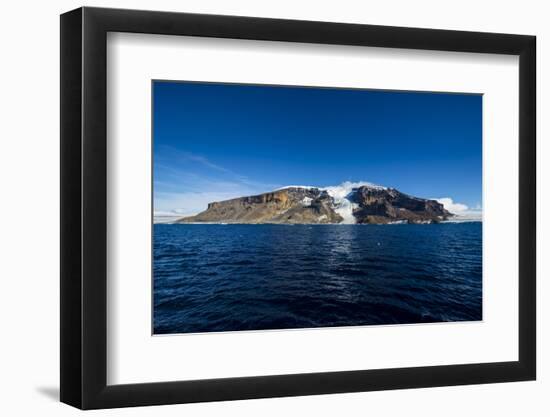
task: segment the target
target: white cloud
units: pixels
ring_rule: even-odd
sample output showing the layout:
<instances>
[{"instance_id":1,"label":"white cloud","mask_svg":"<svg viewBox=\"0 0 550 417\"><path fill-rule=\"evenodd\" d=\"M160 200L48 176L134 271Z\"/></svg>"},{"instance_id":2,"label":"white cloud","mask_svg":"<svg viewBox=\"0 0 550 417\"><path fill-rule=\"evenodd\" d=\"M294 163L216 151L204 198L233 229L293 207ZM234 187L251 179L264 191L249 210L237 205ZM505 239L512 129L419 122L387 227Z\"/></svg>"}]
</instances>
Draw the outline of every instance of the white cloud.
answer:
<instances>
[{"instance_id":1,"label":"white cloud","mask_svg":"<svg viewBox=\"0 0 550 417\"><path fill-rule=\"evenodd\" d=\"M446 198L436 198L435 200L444 206L445 209L454 214L459 214L461 213L469 210L469 207L467 205L460 203L455 203L452 198L444 197Z\"/></svg>"},{"instance_id":2,"label":"white cloud","mask_svg":"<svg viewBox=\"0 0 550 417\"><path fill-rule=\"evenodd\" d=\"M474 208L470 208L465 204L454 202L452 198L446 197L442 198L435 198L433 199L444 205L442 206L451 213L456 215L457 219L464 220L481 220L482 216L482 210L479 204Z\"/></svg>"}]
</instances>

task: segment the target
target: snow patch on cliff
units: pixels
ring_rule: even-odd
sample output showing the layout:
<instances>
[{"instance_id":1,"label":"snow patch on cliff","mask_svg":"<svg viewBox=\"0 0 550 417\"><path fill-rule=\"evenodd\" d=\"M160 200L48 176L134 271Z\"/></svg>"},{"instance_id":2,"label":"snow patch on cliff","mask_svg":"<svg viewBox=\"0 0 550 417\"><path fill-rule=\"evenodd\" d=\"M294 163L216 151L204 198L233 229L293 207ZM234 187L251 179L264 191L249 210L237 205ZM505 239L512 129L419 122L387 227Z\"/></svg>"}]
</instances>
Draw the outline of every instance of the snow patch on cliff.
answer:
<instances>
[{"instance_id":1,"label":"snow patch on cliff","mask_svg":"<svg viewBox=\"0 0 550 417\"><path fill-rule=\"evenodd\" d=\"M303 189L315 189L320 187L309 186L297 185L288 185L290 186L286 186L278 188L274 191L277 191L294 188Z\"/></svg>"},{"instance_id":2,"label":"snow patch on cliff","mask_svg":"<svg viewBox=\"0 0 550 417\"><path fill-rule=\"evenodd\" d=\"M322 187L302 185L290 185L282 187L276 189L276 191L281 190L293 188L310 189L316 189L329 191L343 195L347 195L355 188L362 187L362 186L374 189L381 190L385 190L389 188L382 186L369 182L362 181L356 182L346 181L338 185Z\"/></svg>"}]
</instances>

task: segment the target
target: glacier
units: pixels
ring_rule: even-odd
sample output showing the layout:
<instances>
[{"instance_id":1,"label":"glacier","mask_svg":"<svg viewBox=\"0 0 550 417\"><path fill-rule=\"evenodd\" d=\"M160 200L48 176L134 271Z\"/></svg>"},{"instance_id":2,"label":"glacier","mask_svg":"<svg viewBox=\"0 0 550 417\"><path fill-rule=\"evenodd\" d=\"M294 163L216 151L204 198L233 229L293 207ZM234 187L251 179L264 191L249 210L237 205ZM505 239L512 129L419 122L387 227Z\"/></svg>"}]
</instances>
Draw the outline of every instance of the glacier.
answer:
<instances>
[{"instance_id":1,"label":"glacier","mask_svg":"<svg viewBox=\"0 0 550 417\"><path fill-rule=\"evenodd\" d=\"M358 204L354 203L349 199L354 189L361 187L366 187L379 190L385 190L389 188L369 182L361 181L357 182L345 181L339 185L333 186L321 187L297 185L286 186L276 189L281 190L292 188L312 189L316 188L322 191L326 191L334 200L334 209L344 220L339 224L356 224L356 219L353 214L353 210L358 207ZM308 202L304 201L304 205L309 205Z\"/></svg>"},{"instance_id":2,"label":"glacier","mask_svg":"<svg viewBox=\"0 0 550 417\"><path fill-rule=\"evenodd\" d=\"M374 189L383 190L388 188L368 182L354 182L346 181L337 186L332 186L321 188L319 189L326 191L334 200L334 210L344 219L341 224L356 224L356 219L352 211L359 206L349 199L354 189L362 186Z\"/></svg>"}]
</instances>

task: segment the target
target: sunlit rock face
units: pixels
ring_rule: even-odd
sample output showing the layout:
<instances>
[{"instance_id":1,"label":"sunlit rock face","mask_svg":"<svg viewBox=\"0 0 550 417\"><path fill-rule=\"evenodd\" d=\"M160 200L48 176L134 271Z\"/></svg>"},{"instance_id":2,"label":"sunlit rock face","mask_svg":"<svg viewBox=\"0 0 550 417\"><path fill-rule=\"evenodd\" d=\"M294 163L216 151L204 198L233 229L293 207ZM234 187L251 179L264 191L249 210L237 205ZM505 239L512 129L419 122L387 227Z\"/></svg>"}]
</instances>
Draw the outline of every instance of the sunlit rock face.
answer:
<instances>
[{"instance_id":1,"label":"sunlit rock face","mask_svg":"<svg viewBox=\"0 0 550 417\"><path fill-rule=\"evenodd\" d=\"M291 224L366 224L382 224L402 222L411 223L433 223L445 220L452 216L438 201L409 196L397 190L368 183L353 183L347 182L337 186L320 188L318 187L292 186L266 193L210 203L205 211L193 216L180 219L177 223L248 223L253 224L268 223Z\"/></svg>"}]
</instances>

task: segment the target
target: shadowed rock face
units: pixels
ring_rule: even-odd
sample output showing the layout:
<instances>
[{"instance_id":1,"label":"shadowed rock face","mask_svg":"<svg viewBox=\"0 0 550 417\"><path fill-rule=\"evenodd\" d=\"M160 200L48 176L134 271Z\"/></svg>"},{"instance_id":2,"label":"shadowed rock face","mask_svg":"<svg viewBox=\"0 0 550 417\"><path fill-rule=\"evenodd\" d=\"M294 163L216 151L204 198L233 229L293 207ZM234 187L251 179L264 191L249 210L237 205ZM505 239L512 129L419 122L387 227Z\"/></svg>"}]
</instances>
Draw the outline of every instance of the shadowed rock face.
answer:
<instances>
[{"instance_id":1,"label":"shadowed rock face","mask_svg":"<svg viewBox=\"0 0 550 417\"><path fill-rule=\"evenodd\" d=\"M356 219L357 223L370 223L381 224L399 221L405 221L409 223L415 223L436 222L447 219L453 215L444 209L443 205L434 200L423 199L404 194L393 188L385 189L374 189L367 187L359 187L350 198L358 206L353 213Z\"/></svg>"},{"instance_id":2,"label":"shadowed rock face","mask_svg":"<svg viewBox=\"0 0 550 417\"><path fill-rule=\"evenodd\" d=\"M337 201L325 190L318 188L291 187L257 195L210 203L205 211L193 216L180 219L177 223L193 223L197 222L212 223L248 223L252 224L265 223L297 224L304 223L341 223L344 219L337 211L341 201ZM352 213L356 223L363 223L382 224L403 221L411 223L430 223L445 220L452 216L441 204L434 200L428 200L406 195L392 188L361 186L352 190L345 198L351 203Z\"/></svg>"}]
</instances>

